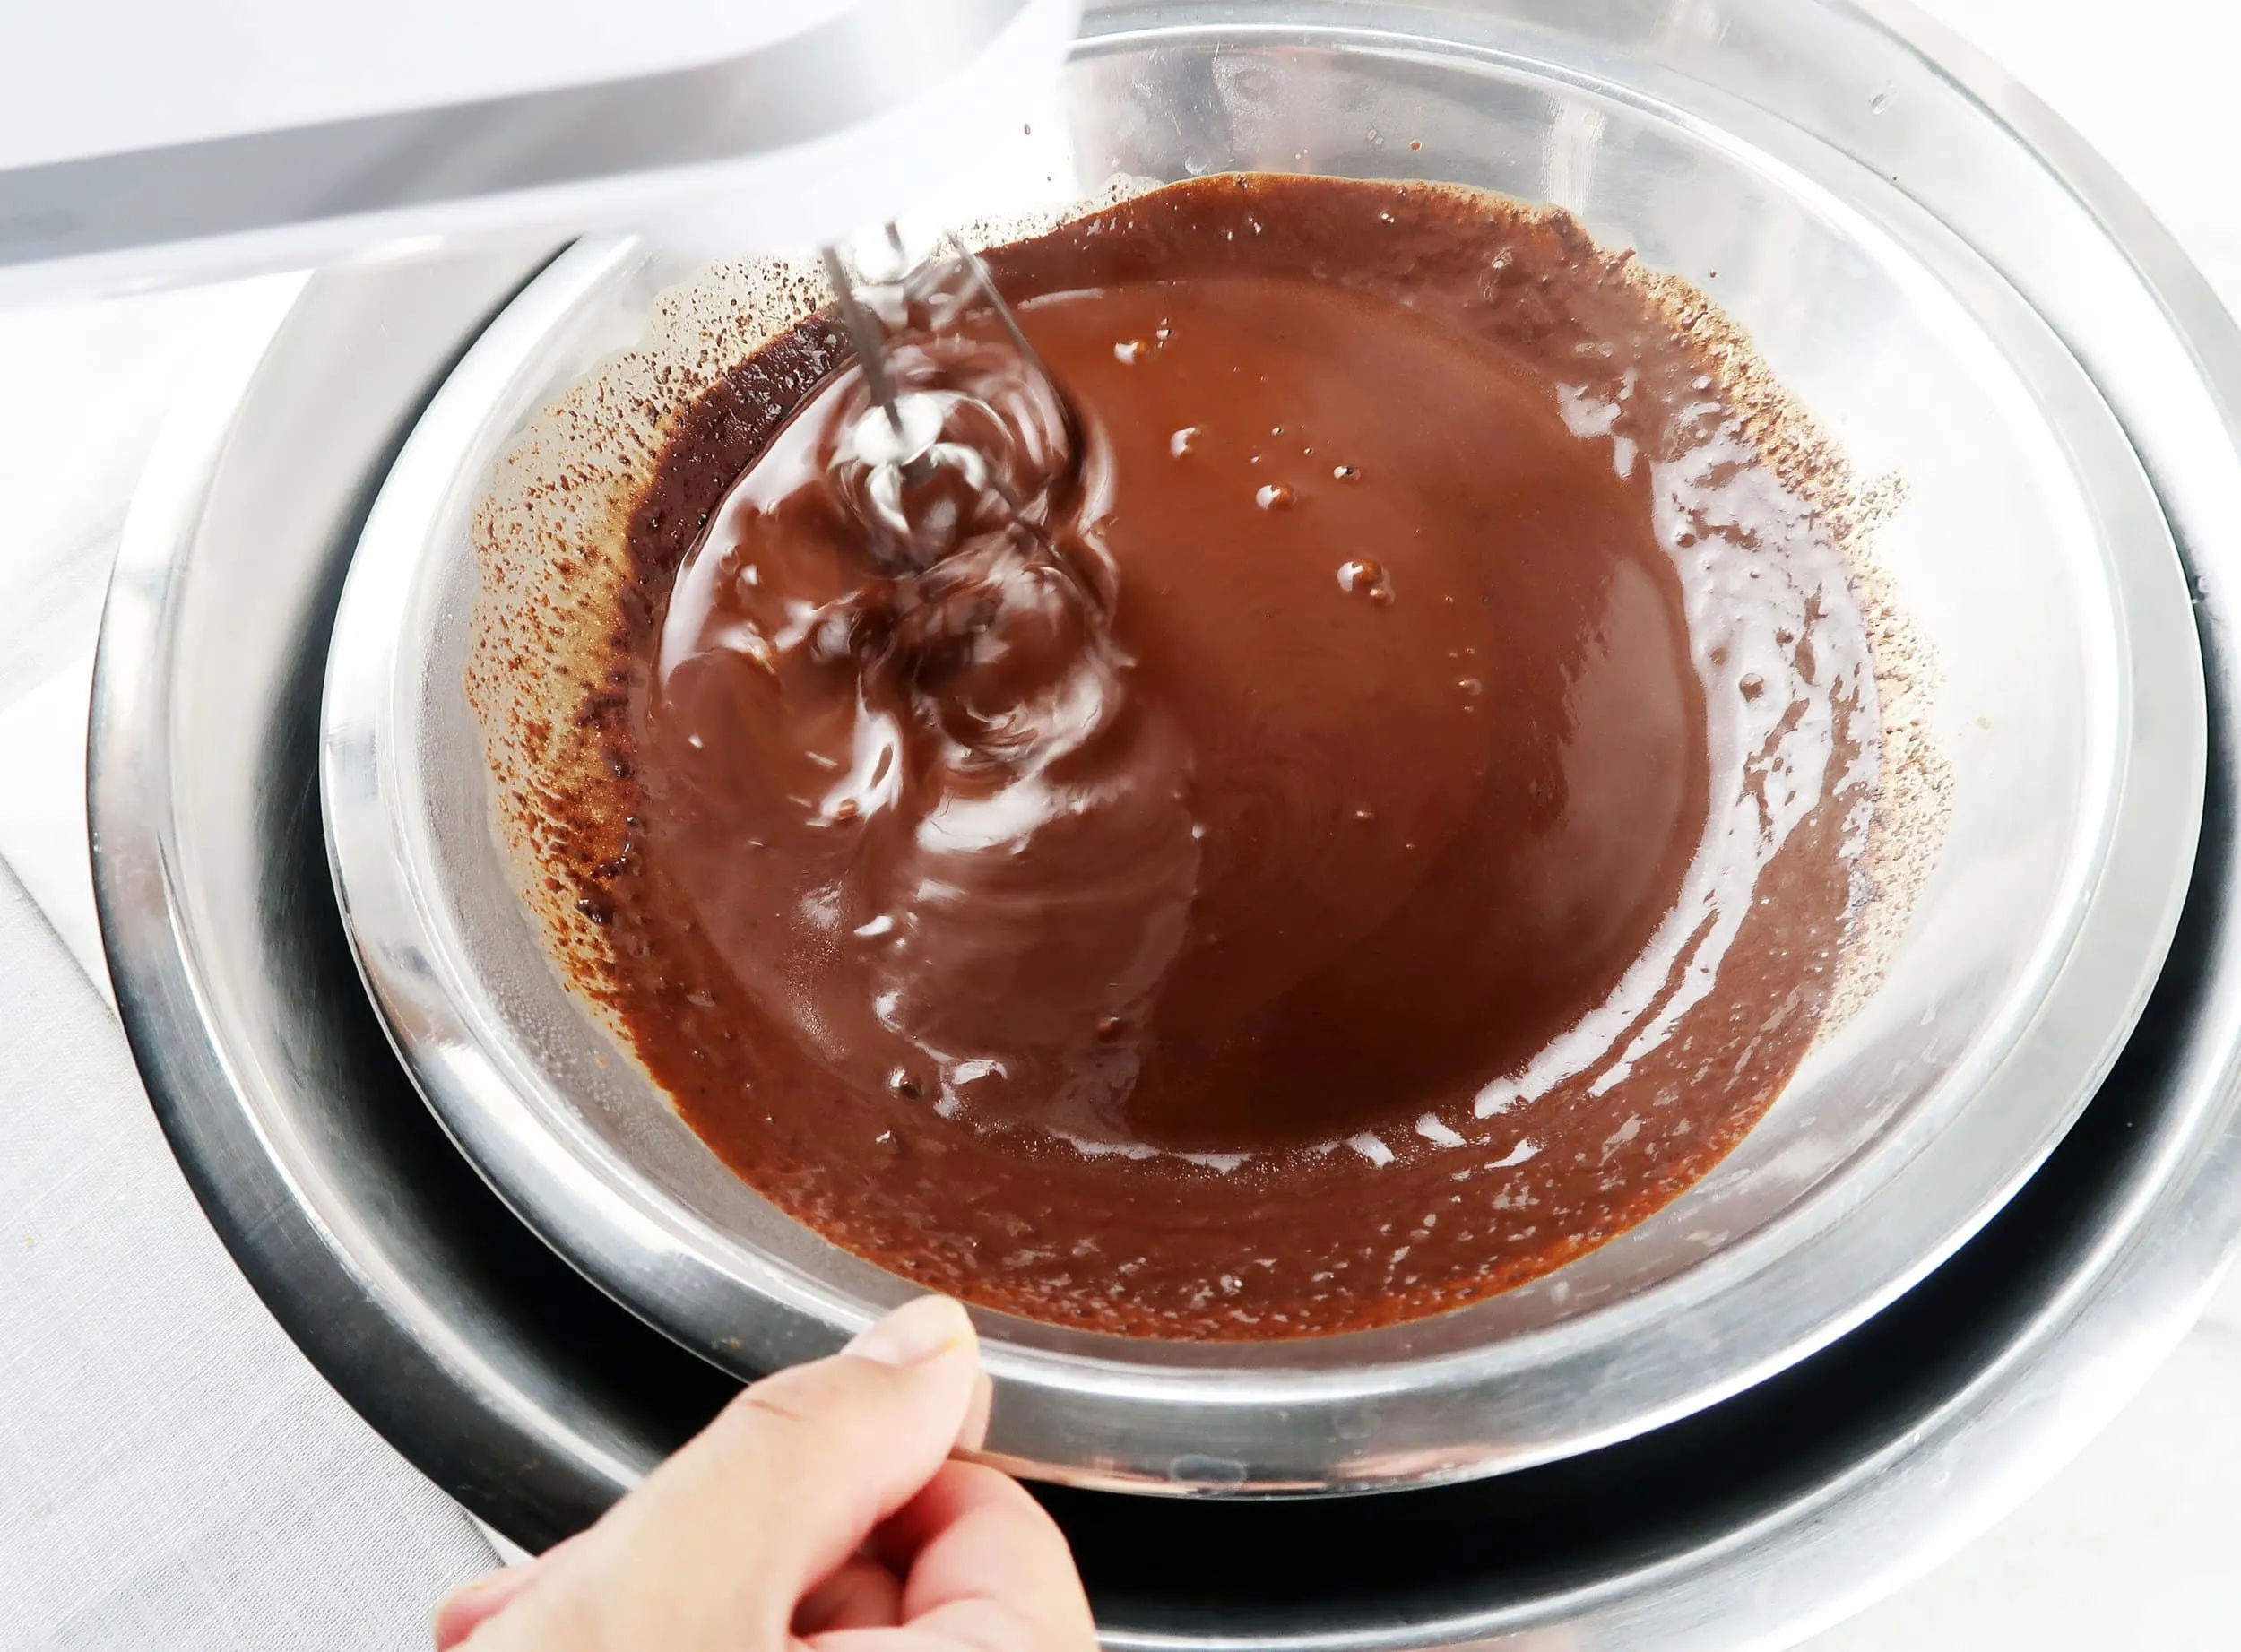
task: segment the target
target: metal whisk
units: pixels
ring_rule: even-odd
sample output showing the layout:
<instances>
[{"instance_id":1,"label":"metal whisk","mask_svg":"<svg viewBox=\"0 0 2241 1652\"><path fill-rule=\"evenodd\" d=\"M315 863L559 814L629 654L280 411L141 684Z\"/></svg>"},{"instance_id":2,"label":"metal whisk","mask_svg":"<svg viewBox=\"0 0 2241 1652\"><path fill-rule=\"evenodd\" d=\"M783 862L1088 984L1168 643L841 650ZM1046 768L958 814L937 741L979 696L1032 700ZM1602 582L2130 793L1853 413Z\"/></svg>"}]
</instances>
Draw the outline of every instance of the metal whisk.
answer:
<instances>
[{"instance_id":1,"label":"metal whisk","mask_svg":"<svg viewBox=\"0 0 2241 1652\"><path fill-rule=\"evenodd\" d=\"M952 234L944 233L928 255L913 261L892 222L882 230L887 268L870 276L852 272L839 248L827 245L821 253L840 321L854 349L877 418L859 424L839 462L866 467L861 493L880 524L918 546L920 561L939 558L946 547L922 543L925 523L913 515L910 497L946 473L1000 507L1002 515L1034 524L1036 503L1077 471L1082 447L1080 420L981 259ZM975 333L969 324L976 312L994 318L999 350L991 359L985 326Z\"/></svg>"}]
</instances>

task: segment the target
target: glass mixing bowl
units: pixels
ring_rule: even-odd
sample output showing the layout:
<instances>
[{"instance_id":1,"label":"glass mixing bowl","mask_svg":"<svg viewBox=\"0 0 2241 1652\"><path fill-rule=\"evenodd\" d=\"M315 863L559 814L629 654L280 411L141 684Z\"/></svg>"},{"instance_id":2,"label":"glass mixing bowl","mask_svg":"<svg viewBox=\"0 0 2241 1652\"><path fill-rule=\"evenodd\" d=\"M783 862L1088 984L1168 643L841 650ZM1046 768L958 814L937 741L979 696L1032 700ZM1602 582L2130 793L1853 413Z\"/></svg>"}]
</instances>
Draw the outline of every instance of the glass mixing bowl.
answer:
<instances>
[{"instance_id":1,"label":"glass mixing bowl","mask_svg":"<svg viewBox=\"0 0 2241 1652\"><path fill-rule=\"evenodd\" d=\"M1843 148L1843 126L1905 109L1831 110L1810 130L1671 65L1751 45L1688 39L1692 7L1640 5L1588 37L1554 7L1285 4L1095 8L1062 88L1063 117L1012 169L1078 195L1115 172L1164 180L1236 168L1450 180L1570 207L1600 239L1703 286L1868 475L1900 478L1905 500L1876 538L1876 556L1938 662L1934 726L1954 783L1942 851L1874 997L1813 1052L1761 1123L1718 1170L1647 1222L1542 1279L1460 1311L1372 1332L1259 1345L1147 1343L979 1315L998 1394L988 1452L1023 1472L1077 1483L1183 1492L1356 1491L1485 1474L1588 1449L1679 1416L1782 1368L1869 1315L1945 1257L2025 1180L2089 1098L2155 980L2188 877L2201 811L2206 714L2187 592L2167 528L2125 436L2058 336L1963 237ZM469 524L494 460L540 406L645 327L657 298L695 267L677 247L617 240L573 247L532 282L465 355L403 447L363 532L335 632L324 708L325 820L341 897L367 979L421 1089L463 1150L531 1226L618 1299L706 1357L745 1375L826 1352L913 1288L787 1220L720 1165L558 979L514 891L463 677L477 581ZM1002 181L965 181L948 215L1001 205Z\"/></svg>"}]
</instances>

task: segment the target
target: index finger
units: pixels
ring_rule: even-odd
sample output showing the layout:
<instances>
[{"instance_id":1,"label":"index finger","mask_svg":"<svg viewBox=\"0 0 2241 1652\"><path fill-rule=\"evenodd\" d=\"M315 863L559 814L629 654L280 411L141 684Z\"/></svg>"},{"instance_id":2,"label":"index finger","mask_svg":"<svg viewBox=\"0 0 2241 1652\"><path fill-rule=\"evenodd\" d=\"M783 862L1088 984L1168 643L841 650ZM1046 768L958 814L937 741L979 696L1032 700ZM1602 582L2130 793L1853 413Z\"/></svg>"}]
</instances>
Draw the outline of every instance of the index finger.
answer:
<instances>
[{"instance_id":1,"label":"index finger","mask_svg":"<svg viewBox=\"0 0 2241 1652\"><path fill-rule=\"evenodd\" d=\"M796 1602L842 1566L877 1524L907 1504L946 1459L973 1405L978 1378L977 1348L965 1310L949 1299L922 1298L883 1319L842 1355L786 1371L754 1385L573 1545L540 1566L530 1586L472 1635L472 1649L661 1648L662 1652L724 1652L741 1645L783 1645Z\"/></svg>"}]
</instances>

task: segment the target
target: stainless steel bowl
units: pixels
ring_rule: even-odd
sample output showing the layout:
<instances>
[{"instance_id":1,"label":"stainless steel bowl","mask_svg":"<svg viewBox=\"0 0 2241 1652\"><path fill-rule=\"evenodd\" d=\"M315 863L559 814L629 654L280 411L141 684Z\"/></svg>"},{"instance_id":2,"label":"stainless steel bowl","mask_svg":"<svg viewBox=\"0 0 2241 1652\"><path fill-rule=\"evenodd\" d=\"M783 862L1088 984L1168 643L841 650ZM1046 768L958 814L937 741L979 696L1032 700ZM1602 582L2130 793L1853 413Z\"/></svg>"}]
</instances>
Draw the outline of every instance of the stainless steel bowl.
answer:
<instances>
[{"instance_id":1,"label":"stainless steel bowl","mask_svg":"<svg viewBox=\"0 0 2241 1652\"><path fill-rule=\"evenodd\" d=\"M2074 340L2128 324L2139 282L2075 205L2033 222L2046 261L2022 272L1997 238L2014 230L2008 180L1953 165L1938 143L1973 117L1951 87L1899 54L1879 81L1785 41L1837 22L1726 7L1724 32L1700 35L1695 6L1570 14L1553 8L1300 4L1244 8L1112 7L1095 13L1067 87L1083 182L1250 167L1444 177L1571 206L1598 235L1711 290L1868 473L1900 476L1908 493L1878 551L1941 659L1939 719L1957 782L1943 852L1906 941L1870 1006L1815 1052L1745 1145L1715 1174L1650 1221L1544 1280L1471 1309L1385 1331L1258 1346L1149 1344L982 1316L998 1397L989 1449L1024 1472L1081 1484L1198 1492L1362 1490L1484 1475L1590 1449L1689 1414L1791 1364L1889 1302L1965 1239L2030 1174L2091 1095L2154 983L2184 895L2201 812L2205 712L2191 607L2161 501ZM475 578L467 524L491 461L527 418L601 354L637 337L658 293L690 272L656 249L625 241L575 248L532 283L468 351L399 454L361 535L329 657L323 735L325 820L345 915L367 978L414 1077L464 1153L533 1228L614 1296L717 1364L744 1373L826 1351L909 1289L781 1216L722 1169L551 972L514 898L462 684Z\"/></svg>"}]
</instances>

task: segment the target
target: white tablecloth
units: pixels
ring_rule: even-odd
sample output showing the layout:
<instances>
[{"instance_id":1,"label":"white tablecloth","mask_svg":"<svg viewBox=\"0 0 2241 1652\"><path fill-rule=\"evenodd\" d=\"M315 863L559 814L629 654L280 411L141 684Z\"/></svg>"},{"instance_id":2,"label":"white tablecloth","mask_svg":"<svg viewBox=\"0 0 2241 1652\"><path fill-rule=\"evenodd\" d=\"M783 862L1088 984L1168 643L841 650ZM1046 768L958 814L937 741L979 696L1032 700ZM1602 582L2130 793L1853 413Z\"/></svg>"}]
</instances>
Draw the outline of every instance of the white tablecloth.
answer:
<instances>
[{"instance_id":1,"label":"white tablecloth","mask_svg":"<svg viewBox=\"0 0 2241 1652\"><path fill-rule=\"evenodd\" d=\"M118 1025L81 964L98 966L81 800L86 687L106 575L132 481L180 374L190 369L203 338L264 296L253 288L170 295L92 308L0 316L0 853L20 874L0 868L0 1652L86 1648L91 1652L405 1652L427 1648L428 1608L453 1582L493 1563L491 1548L463 1514L344 1405L267 1315L202 1216L150 1112Z\"/></svg>"},{"instance_id":2,"label":"white tablecloth","mask_svg":"<svg viewBox=\"0 0 2241 1652\"><path fill-rule=\"evenodd\" d=\"M89 661L106 570L134 475L199 338L260 295L229 288L0 318L0 854L18 877L0 873L0 1652L71 1648L202 1652L420 1648L429 1603L492 1554L472 1524L350 1413L264 1314L201 1218L148 1111L116 1023L69 954L98 970L77 791ZM2233 1651L2241 1632L2241 1290L2232 1289L2111 1431L2024 1508L1961 1555L1814 1644L1813 1652ZM2233 302L2241 301L2241 192L2230 180L2241 12L2224 0L1935 0L1929 9L2010 64L2126 171Z\"/></svg>"},{"instance_id":3,"label":"white tablecloth","mask_svg":"<svg viewBox=\"0 0 2241 1652\"><path fill-rule=\"evenodd\" d=\"M450 1501L405 1464L324 1384L262 1308L202 1216L148 1111L118 1025L21 888L0 871L0 1095L6 1146L0 1155L0 1648L195 1652L256 1648L425 1649L429 1604L451 1583L491 1563L490 1549Z\"/></svg>"}]
</instances>

